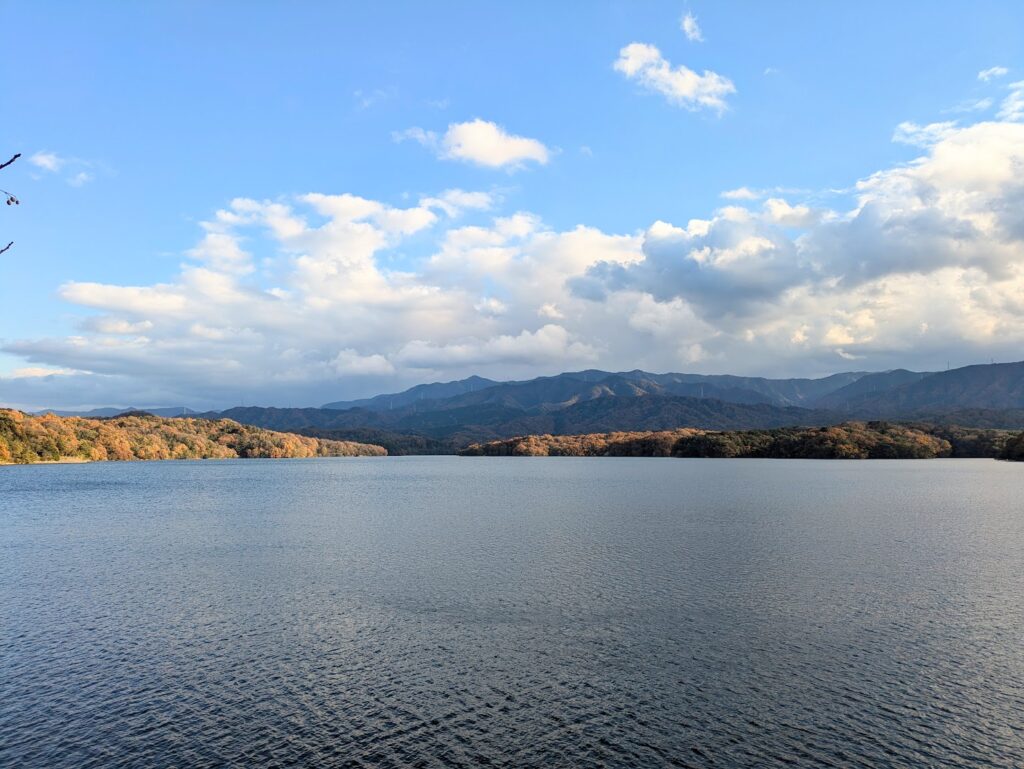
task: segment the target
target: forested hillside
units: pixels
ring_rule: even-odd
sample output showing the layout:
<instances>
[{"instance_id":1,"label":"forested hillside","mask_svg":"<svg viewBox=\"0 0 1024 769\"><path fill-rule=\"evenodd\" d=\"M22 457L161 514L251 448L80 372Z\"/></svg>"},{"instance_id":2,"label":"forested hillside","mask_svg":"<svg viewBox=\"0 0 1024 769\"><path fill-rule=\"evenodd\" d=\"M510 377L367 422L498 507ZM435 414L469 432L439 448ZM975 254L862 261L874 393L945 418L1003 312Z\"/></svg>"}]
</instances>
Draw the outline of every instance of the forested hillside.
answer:
<instances>
[{"instance_id":1,"label":"forested hillside","mask_svg":"<svg viewBox=\"0 0 1024 769\"><path fill-rule=\"evenodd\" d=\"M669 431L596 434L569 436L534 435L470 446L461 453L465 455L506 456L614 456L735 457L851 459L928 458L949 456L954 452L951 443L944 438L910 427L880 422L852 422L828 427L800 428L723 432L688 429Z\"/></svg>"},{"instance_id":2,"label":"forested hillside","mask_svg":"<svg viewBox=\"0 0 1024 769\"><path fill-rule=\"evenodd\" d=\"M1024 462L1024 433L1020 433L1007 441L999 455L999 459Z\"/></svg>"},{"instance_id":3,"label":"forested hillside","mask_svg":"<svg viewBox=\"0 0 1024 769\"><path fill-rule=\"evenodd\" d=\"M383 447L355 442L328 440L271 431L226 420L165 418L144 414L126 415L108 419L92 419L45 414L36 416L13 410L0 409L0 463L31 463L43 461L86 461L230 458L299 458L323 456L382 456L387 454Z\"/></svg>"}]
</instances>

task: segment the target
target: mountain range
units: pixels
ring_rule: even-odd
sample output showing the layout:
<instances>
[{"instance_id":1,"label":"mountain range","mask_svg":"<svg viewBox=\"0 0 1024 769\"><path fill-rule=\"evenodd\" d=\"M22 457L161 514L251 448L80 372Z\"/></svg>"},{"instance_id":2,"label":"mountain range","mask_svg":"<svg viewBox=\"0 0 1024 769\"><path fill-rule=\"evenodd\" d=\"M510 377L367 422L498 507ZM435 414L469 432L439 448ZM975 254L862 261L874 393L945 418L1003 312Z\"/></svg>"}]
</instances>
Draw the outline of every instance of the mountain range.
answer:
<instances>
[{"instance_id":1,"label":"mountain range","mask_svg":"<svg viewBox=\"0 0 1024 769\"><path fill-rule=\"evenodd\" d=\"M669 430L685 427L725 430L837 424L849 419L885 419L1012 429L1024 429L1024 362L970 366L941 372L917 372L900 369L882 372L847 372L816 379L798 378L788 379L673 373L578 371L520 381L501 382L474 376L463 380L418 385L405 391L356 400L330 402L319 408L239 407L198 415L209 418L226 417L245 424L327 438L355 440L383 445L392 453L446 453L473 443L530 434L568 434L644 430ZM174 417L188 411L178 408L151 411Z\"/></svg>"},{"instance_id":2,"label":"mountain range","mask_svg":"<svg viewBox=\"0 0 1024 769\"><path fill-rule=\"evenodd\" d=\"M46 409L36 413L41 414L48 413L63 417L73 416L87 418L107 418L142 412L161 417L179 417L194 416L201 413L184 406L168 407L142 408L132 406L127 408L109 407L96 408L87 411L61 410Z\"/></svg>"}]
</instances>

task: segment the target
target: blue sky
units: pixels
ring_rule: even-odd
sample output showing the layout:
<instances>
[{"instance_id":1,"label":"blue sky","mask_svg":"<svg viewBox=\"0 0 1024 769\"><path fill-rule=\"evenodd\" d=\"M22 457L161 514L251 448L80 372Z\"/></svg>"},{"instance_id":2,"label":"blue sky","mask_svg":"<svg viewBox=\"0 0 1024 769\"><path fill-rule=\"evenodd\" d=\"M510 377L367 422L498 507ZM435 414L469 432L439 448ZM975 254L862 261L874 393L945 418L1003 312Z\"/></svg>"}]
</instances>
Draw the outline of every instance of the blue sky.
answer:
<instances>
[{"instance_id":1,"label":"blue sky","mask_svg":"<svg viewBox=\"0 0 1024 769\"><path fill-rule=\"evenodd\" d=\"M474 373L515 378L590 366L813 376L845 369L932 368L1020 356L1024 255L1014 210L1024 138L1019 136L1024 8L1020 3L440 3L306 4L298 9L281 3L39 3L3 3L6 39L0 151L25 153L0 179L24 204L4 210L1 237L17 244L0 258L0 401L18 406L308 404Z\"/></svg>"}]
</instances>

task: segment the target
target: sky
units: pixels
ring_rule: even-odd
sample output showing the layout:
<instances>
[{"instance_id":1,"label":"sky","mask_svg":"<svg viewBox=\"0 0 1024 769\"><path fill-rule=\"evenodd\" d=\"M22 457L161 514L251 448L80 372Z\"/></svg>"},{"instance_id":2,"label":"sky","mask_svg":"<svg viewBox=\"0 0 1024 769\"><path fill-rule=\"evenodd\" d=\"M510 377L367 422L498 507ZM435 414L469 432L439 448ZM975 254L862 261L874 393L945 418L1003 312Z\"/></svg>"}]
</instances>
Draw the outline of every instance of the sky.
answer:
<instances>
[{"instance_id":1,"label":"sky","mask_svg":"<svg viewBox=\"0 0 1024 769\"><path fill-rule=\"evenodd\" d=\"M0 154L23 156L0 174L0 186L22 201L0 211L0 240L16 244L0 257L0 404L26 409L188 405L200 409L247 405L307 406L473 375L513 380L588 368L777 376L820 376L848 370L930 369L1024 358L1024 4L1017 2L668 2L92 3L0 1L5 37L0 106Z\"/></svg>"}]
</instances>

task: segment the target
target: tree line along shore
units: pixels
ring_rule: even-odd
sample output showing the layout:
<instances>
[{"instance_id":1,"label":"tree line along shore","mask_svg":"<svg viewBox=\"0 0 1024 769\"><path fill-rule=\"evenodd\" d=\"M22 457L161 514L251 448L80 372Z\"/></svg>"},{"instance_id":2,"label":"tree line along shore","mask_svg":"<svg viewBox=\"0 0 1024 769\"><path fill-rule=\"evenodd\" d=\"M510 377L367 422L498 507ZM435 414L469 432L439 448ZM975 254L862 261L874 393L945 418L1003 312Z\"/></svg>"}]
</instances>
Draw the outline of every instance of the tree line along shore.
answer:
<instances>
[{"instance_id":1,"label":"tree line along shore","mask_svg":"<svg viewBox=\"0 0 1024 769\"><path fill-rule=\"evenodd\" d=\"M927 424L868 421L827 426L718 431L694 428L559 435L547 434L529 435L472 444L457 453L466 456L570 456L865 459L918 459L948 457L983 457L1024 461L1024 432ZM140 412L105 418L64 417L51 414L36 415L0 408L0 464L62 462L234 458L281 458L385 456L388 449L374 444L279 432L223 419L160 417Z\"/></svg>"},{"instance_id":2,"label":"tree line along shore","mask_svg":"<svg viewBox=\"0 0 1024 769\"><path fill-rule=\"evenodd\" d=\"M946 426L896 424L885 422L848 422L834 426L782 428L759 430L713 431L690 428L665 431L619 432L572 435L531 435L474 444L460 451L463 456L584 456L639 457L775 458L840 459L921 459L947 457L984 457L1024 461L1024 433L1016 434L1010 431Z\"/></svg>"},{"instance_id":3,"label":"tree line along shore","mask_svg":"<svg viewBox=\"0 0 1024 769\"><path fill-rule=\"evenodd\" d=\"M163 418L140 412L106 419L56 416L52 414L32 415L9 409L0 409L0 464L26 464L44 462L108 461L234 458L284 458L384 456L388 453L383 447L363 443L308 437L245 425L226 419Z\"/></svg>"}]
</instances>

